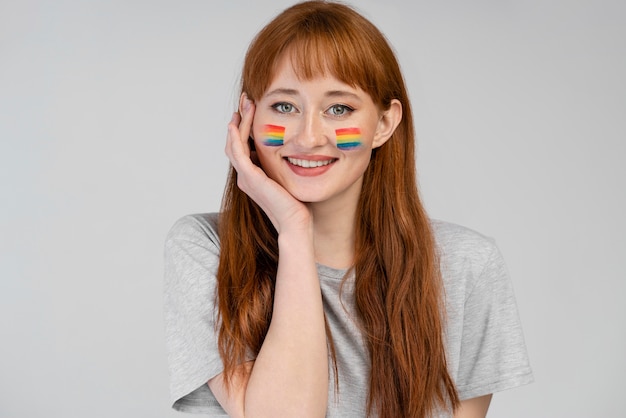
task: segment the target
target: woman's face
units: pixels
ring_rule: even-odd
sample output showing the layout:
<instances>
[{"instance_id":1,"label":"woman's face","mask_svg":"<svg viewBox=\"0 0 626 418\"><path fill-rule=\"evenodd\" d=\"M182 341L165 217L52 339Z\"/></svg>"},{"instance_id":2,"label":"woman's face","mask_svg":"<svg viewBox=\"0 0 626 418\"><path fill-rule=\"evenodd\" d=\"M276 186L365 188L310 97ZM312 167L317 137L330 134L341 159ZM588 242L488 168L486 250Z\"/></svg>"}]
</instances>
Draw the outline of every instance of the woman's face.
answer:
<instances>
[{"instance_id":1,"label":"woman's face","mask_svg":"<svg viewBox=\"0 0 626 418\"><path fill-rule=\"evenodd\" d=\"M288 58L284 57L279 64L275 78L266 91L256 102L256 110L253 121L252 134L260 163L268 176L279 183L298 200L311 203L335 200L346 203L345 198L356 202L360 193L363 174L370 160L372 149L380 146L390 137L401 118L401 104L395 100L388 111L380 111L369 95L359 88L352 87L331 76L319 77L309 80L298 79Z\"/></svg>"}]
</instances>

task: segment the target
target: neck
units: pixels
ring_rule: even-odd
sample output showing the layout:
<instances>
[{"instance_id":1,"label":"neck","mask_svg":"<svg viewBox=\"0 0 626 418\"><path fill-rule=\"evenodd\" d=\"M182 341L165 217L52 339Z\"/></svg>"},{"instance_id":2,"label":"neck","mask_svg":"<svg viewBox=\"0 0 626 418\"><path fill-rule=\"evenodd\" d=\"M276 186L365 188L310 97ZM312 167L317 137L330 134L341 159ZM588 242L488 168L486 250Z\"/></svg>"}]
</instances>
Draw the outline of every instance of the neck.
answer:
<instances>
[{"instance_id":1,"label":"neck","mask_svg":"<svg viewBox=\"0 0 626 418\"><path fill-rule=\"evenodd\" d=\"M355 224L356 209L358 202L358 198L352 199L348 202L344 200L340 202L336 202L329 201L318 203L310 203L308 206L313 216L315 257L317 262L332 268L343 269L352 267L354 258Z\"/></svg>"}]
</instances>

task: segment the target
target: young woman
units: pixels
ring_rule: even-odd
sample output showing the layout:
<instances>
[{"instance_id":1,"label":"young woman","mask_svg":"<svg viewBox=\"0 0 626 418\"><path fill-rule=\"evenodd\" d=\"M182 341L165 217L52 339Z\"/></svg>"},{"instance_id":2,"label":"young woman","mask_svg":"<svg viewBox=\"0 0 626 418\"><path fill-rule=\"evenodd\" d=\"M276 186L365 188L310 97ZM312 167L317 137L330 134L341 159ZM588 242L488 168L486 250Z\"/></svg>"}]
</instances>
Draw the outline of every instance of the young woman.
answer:
<instances>
[{"instance_id":1,"label":"young woman","mask_svg":"<svg viewBox=\"0 0 626 418\"><path fill-rule=\"evenodd\" d=\"M501 256L491 240L460 226L429 220L420 201L415 181L413 120L400 68L383 35L369 22L346 5L317 1L293 5L268 24L252 42L244 63L240 104L228 127L226 151L232 166L220 214L186 216L176 223L167 238L165 305L172 394L175 409L230 417L485 417L492 393L532 381L512 290Z\"/></svg>"}]
</instances>

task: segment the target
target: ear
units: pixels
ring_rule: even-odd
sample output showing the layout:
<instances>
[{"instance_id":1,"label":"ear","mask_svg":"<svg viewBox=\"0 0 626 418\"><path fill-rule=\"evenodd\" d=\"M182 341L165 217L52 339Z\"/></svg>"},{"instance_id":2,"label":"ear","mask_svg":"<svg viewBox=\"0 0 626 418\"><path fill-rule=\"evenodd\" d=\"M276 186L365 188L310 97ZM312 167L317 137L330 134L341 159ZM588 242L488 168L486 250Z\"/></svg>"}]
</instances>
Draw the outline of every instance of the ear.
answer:
<instances>
[{"instance_id":1,"label":"ear","mask_svg":"<svg viewBox=\"0 0 626 418\"><path fill-rule=\"evenodd\" d=\"M238 108L239 115L243 117L245 100L249 100L247 94L243 91L240 96L240 98ZM249 137L250 135L250 138L254 139L253 129L253 125L251 125L250 132Z\"/></svg>"},{"instance_id":2,"label":"ear","mask_svg":"<svg viewBox=\"0 0 626 418\"><path fill-rule=\"evenodd\" d=\"M402 105L399 100L393 99L390 104L389 108L382 113L377 126L372 146L373 148L377 148L383 145L392 135L402 119Z\"/></svg>"},{"instance_id":3,"label":"ear","mask_svg":"<svg viewBox=\"0 0 626 418\"><path fill-rule=\"evenodd\" d=\"M242 92L240 96L238 107L238 110L240 115L243 115L244 103L244 102L247 98L247 94L244 92Z\"/></svg>"}]
</instances>

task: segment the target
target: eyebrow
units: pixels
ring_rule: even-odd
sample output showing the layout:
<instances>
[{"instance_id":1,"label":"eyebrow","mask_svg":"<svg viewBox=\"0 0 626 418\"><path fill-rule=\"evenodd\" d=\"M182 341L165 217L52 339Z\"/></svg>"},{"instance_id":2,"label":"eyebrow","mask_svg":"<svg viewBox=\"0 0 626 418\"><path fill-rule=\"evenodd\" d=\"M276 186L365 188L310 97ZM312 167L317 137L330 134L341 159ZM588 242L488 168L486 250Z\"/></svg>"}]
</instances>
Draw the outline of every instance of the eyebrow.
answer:
<instances>
[{"instance_id":1,"label":"eyebrow","mask_svg":"<svg viewBox=\"0 0 626 418\"><path fill-rule=\"evenodd\" d=\"M341 97L345 97L347 96L356 100L361 101L361 98L356 94L349 91L341 90L332 90L325 92L325 96L330 98ZM269 97L275 95L282 95L280 94L295 96L299 95L299 91L295 89L283 88L277 88L269 92L264 96Z\"/></svg>"},{"instance_id":2,"label":"eyebrow","mask_svg":"<svg viewBox=\"0 0 626 418\"><path fill-rule=\"evenodd\" d=\"M281 88L277 88L265 94L266 97L283 94L286 95L298 95L298 91L294 89Z\"/></svg>"},{"instance_id":3,"label":"eyebrow","mask_svg":"<svg viewBox=\"0 0 626 418\"><path fill-rule=\"evenodd\" d=\"M327 97L345 97L347 96L360 101L361 99L358 95L348 91L340 90L333 90L325 93L326 98Z\"/></svg>"}]
</instances>

